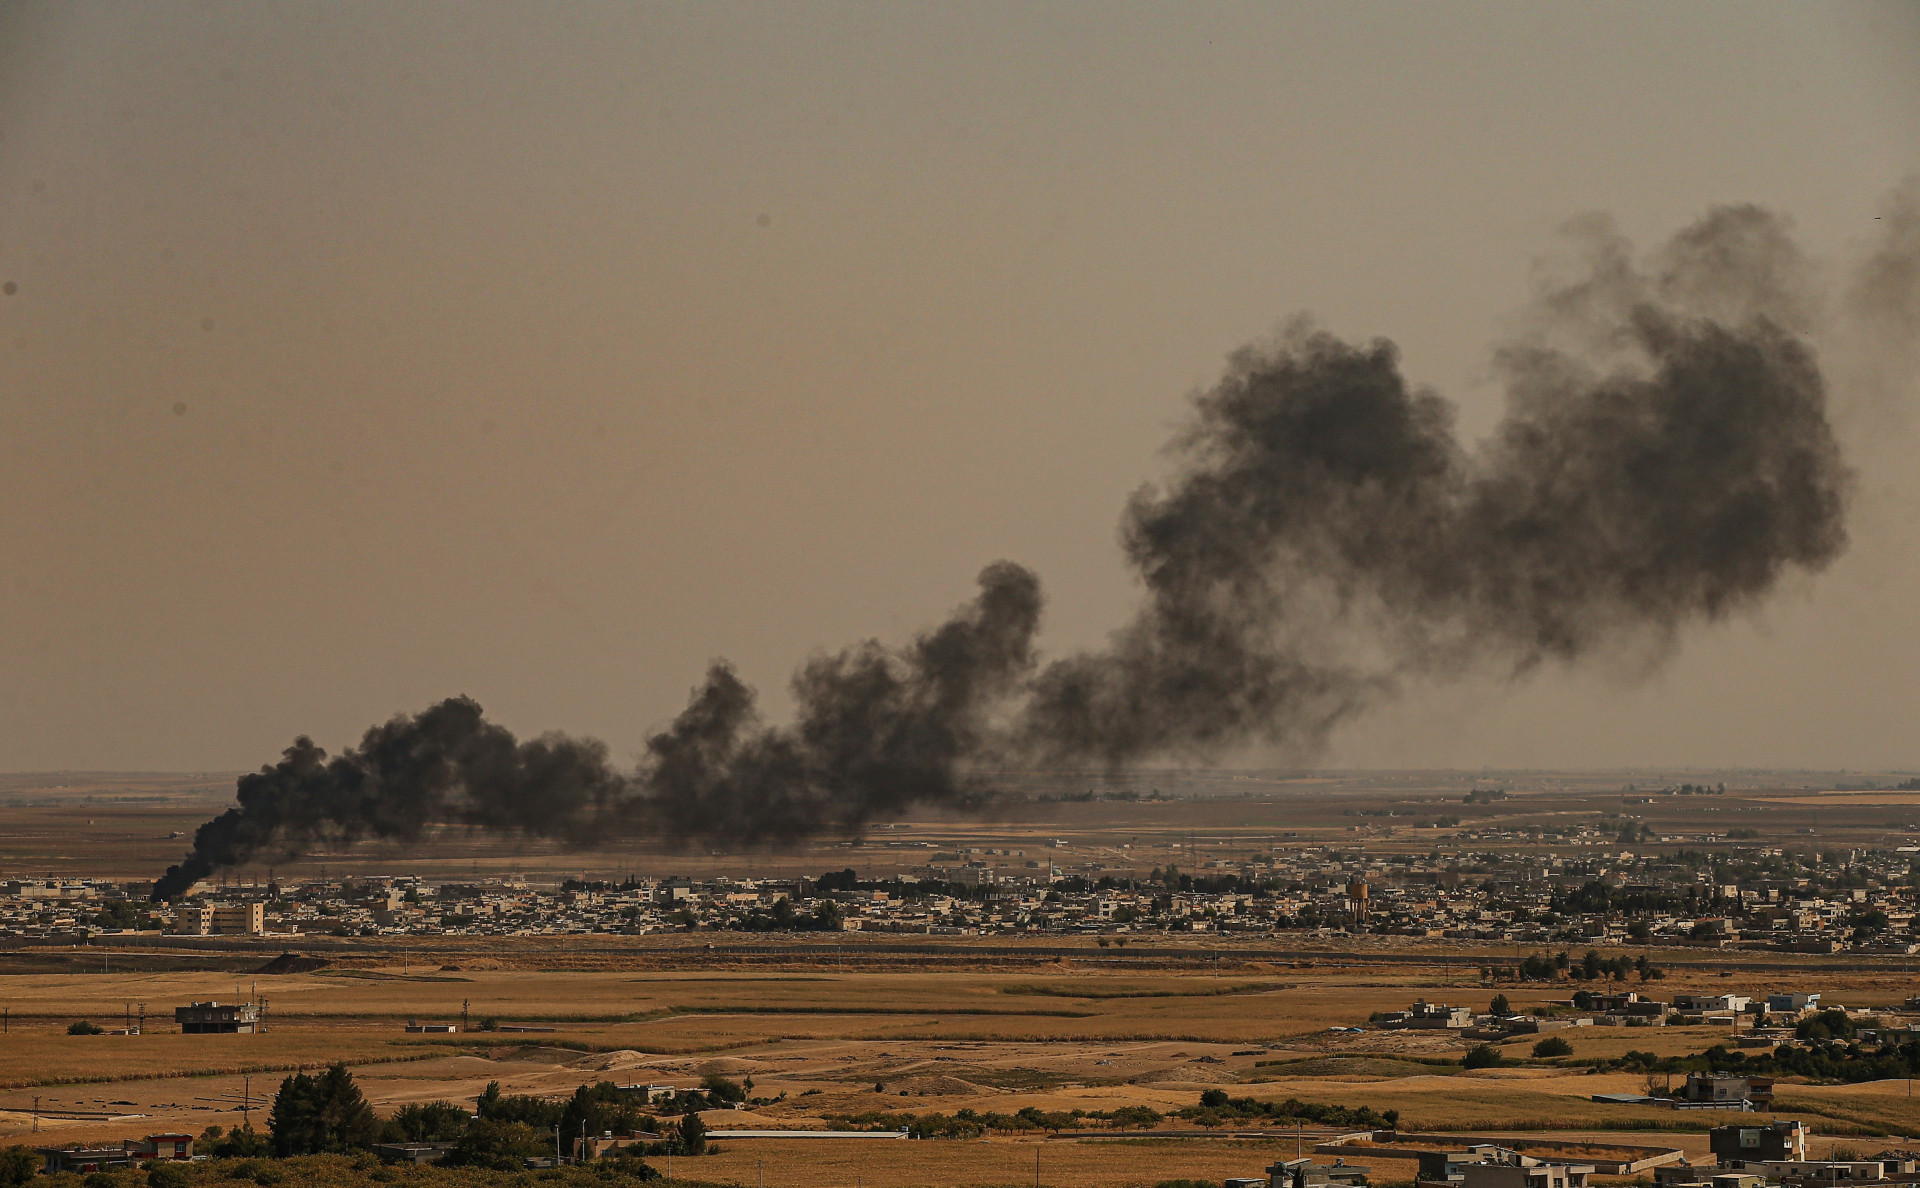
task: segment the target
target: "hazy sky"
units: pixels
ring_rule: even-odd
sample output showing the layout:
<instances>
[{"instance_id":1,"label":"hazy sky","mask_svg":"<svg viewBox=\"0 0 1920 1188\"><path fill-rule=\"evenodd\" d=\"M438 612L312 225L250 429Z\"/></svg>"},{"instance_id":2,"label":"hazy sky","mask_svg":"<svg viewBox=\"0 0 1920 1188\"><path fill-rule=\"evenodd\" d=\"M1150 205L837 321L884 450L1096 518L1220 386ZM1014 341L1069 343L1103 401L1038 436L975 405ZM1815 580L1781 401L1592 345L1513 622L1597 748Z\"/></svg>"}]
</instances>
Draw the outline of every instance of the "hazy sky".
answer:
<instances>
[{"instance_id":1,"label":"hazy sky","mask_svg":"<svg viewBox=\"0 0 1920 1188\"><path fill-rule=\"evenodd\" d=\"M1920 168L1920 5L554 5L245 3L0 6L0 768L244 768L272 758L296 732L337 748L374 720L464 691L513 729L591 732L625 755L679 708L710 657L726 655L778 705L788 671L812 649L913 631L969 596L979 566L1002 556L1036 567L1049 586L1048 651L1098 643L1135 602L1113 529L1128 492L1167 470L1160 445L1229 350L1305 310L1342 335L1395 338L1409 374L1457 398L1476 432L1498 415L1487 356L1567 218L1598 209L1649 245L1719 201L1757 201L1789 213L1810 250L1838 262L1861 248L1889 191ZM1793 584L1759 617L1696 632L1662 673L1640 682L1609 666L1428 690L1339 735L1327 762L1347 766L1920 765L1920 485L1910 479L1915 408L1842 409L1863 472L1851 553L1823 578Z\"/></svg>"}]
</instances>

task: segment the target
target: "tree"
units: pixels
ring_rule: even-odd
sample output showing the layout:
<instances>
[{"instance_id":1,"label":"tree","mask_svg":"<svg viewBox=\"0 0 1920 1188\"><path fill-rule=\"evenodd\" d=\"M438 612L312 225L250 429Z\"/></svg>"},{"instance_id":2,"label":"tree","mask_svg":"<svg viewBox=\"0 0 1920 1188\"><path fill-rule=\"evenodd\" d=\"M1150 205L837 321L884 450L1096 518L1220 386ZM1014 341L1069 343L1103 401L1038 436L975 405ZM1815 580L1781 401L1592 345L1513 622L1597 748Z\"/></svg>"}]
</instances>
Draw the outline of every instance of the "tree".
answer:
<instances>
[{"instance_id":1,"label":"tree","mask_svg":"<svg viewBox=\"0 0 1920 1188\"><path fill-rule=\"evenodd\" d=\"M519 1171L527 1157L548 1155L553 1152L551 1131L537 1130L523 1122L484 1117L472 1122L454 1143L442 1162L449 1166L467 1166Z\"/></svg>"},{"instance_id":2,"label":"tree","mask_svg":"<svg viewBox=\"0 0 1920 1188\"><path fill-rule=\"evenodd\" d=\"M1503 1063L1503 1055L1490 1044L1481 1044L1469 1050L1463 1059L1463 1068L1474 1069L1494 1067Z\"/></svg>"},{"instance_id":3,"label":"tree","mask_svg":"<svg viewBox=\"0 0 1920 1188\"><path fill-rule=\"evenodd\" d=\"M1796 1026L1796 1037L1802 1039L1820 1040L1831 1039L1851 1039L1855 1033L1855 1025L1845 1011L1828 1008L1799 1022Z\"/></svg>"},{"instance_id":4,"label":"tree","mask_svg":"<svg viewBox=\"0 0 1920 1188\"><path fill-rule=\"evenodd\" d=\"M217 1158L247 1159L270 1156L274 1150L269 1136L253 1130L249 1123L239 1127L214 1141L207 1153Z\"/></svg>"},{"instance_id":5,"label":"tree","mask_svg":"<svg viewBox=\"0 0 1920 1188\"><path fill-rule=\"evenodd\" d=\"M707 1075L703 1080L703 1087L708 1096L713 1100L730 1104L744 1101L746 1096L744 1088L738 1083L716 1073Z\"/></svg>"},{"instance_id":6,"label":"tree","mask_svg":"<svg viewBox=\"0 0 1920 1188\"><path fill-rule=\"evenodd\" d=\"M1111 1120L1117 1129L1149 1129L1159 1124L1162 1119L1162 1115L1150 1107L1141 1105L1119 1107L1111 1112Z\"/></svg>"},{"instance_id":7,"label":"tree","mask_svg":"<svg viewBox=\"0 0 1920 1188\"><path fill-rule=\"evenodd\" d=\"M276 1096L269 1122L276 1152L280 1157L322 1153L339 1153L369 1147L379 1133L379 1122L345 1065L336 1063L317 1078L303 1073L285 1078Z\"/></svg>"},{"instance_id":8,"label":"tree","mask_svg":"<svg viewBox=\"0 0 1920 1188\"><path fill-rule=\"evenodd\" d=\"M43 1160L33 1149L25 1146L14 1146L0 1150L0 1188L14 1188L31 1183L41 1167Z\"/></svg>"},{"instance_id":9,"label":"tree","mask_svg":"<svg viewBox=\"0 0 1920 1188\"><path fill-rule=\"evenodd\" d=\"M698 1113L688 1113L679 1125L679 1133L682 1144L687 1154L697 1156L705 1153L706 1148L706 1126Z\"/></svg>"},{"instance_id":10,"label":"tree","mask_svg":"<svg viewBox=\"0 0 1920 1188\"><path fill-rule=\"evenodd\" d=\"M1510 1003L1504 993L1495 995L1490 1004L1489 1009L1490 1014L1503 1017L1512 1014Z\"/></svg>"},{"instance_id":11,"label":"tree","mask_svg":"<svg viewBox=\"0 0 1920 1188\"><path fill-rule=\"evenodd\" d=\"M1532 1055L1537 1058L1562 1057L1572 1055L1571 1045L1563 1038L1554 1036L1542 1040L1535 1045L1532 1050Z\"/></svg>"},{"instance_id":12,"label":"tree","mask_svg":"<svg viewBox=\"0 0 1920 1188\"><path fill-rule=\"evenodd\" d=\"M151 1161L148 1167L147 1176L147 1188L189 1188L190 1179L185 1170L170 1161Z\"/></svg>"},{"instance_id":13,"label":"tree","mask_svg":"<svg viewBox=\"0 0 1920 1188\"><path fill-rule=\"evenodd\" d=\"M425 1103L411 1103L400 1108L382 1127L382 1138L389 1142L450 1142L456 1140L465 1130L470 1120L466 1110L444 1100Z\"/></svg>"},{"instance_id":14,"label":"tree","mask_svg":"<svg viewBox=\"0 0 1920 1188\"><path fill-rule=\"evenodd\" d=\"M89 1021L82 1020L71 1023L66 1031L68 1035L98 1035L103 1034L103 1029Z\"/></svg>"}]
</instances>

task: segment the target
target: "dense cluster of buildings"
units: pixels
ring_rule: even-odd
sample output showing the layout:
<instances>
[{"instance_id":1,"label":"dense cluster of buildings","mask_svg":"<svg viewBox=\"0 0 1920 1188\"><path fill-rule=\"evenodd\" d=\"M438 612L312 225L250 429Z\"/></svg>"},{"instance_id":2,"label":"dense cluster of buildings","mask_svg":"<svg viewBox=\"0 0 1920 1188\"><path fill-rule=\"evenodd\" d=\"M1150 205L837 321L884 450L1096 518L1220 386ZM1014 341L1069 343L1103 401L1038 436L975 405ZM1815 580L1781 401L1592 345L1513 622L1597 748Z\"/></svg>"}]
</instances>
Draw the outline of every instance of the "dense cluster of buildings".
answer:
<instances>
[{"instance_id":1,"label":"dense cluster of buildings","mask_svg":"<svg viewBox=\"0 0 1920 1188\"><path fill-rule=\"evenodd\" d=\"M158 909L145 903L148 886L79 879L0 882L0 936L61 938L113 931L154 931L193 936L319 933L332 935L645 933L687 929L832 930L949 934L1067 934L1355 932L1467 941L1554 945L1692 947L1904 954L1920 951L1915 925L1915 858L1910 848L1801 854L1770 847L1648 854L1626 850L1575 859L1543 853L1364 854L1308 845L1236 857L1186 852L1191 866L1139 869L1104 860L1062 865L1013 850L958 852L932 864L869 881L845 872L808 879L631 879L617 884L482 882L430 885L409 877L202 886L186 902Z\"/></svg>"},{"instance_id":2,"label":"dense cluster of buildings","mask_svg":"<svg viewBox=\"0 0 1920 1188\"><path fill-rule=\"evenodd\" d=\"M1871 1184L1885 1186L1920 1184L1920 1162L1910 1150L1888 1150L1864 1157L1842 1152L1826 1159L1809 1158L1806 1127L1797 1119L1715 1126L1709 1131L1712 1163L1694 1164L1679 1150L1596 1143L1496 1140L1476 1143L1456 1135L1413 1135L1384 1131L1343 1136L1314 1148L1322 1157L1359 1149L1373 1164L1399 1165L1379 1178L1479 1188L1587 1188L1591 1176L1652 1176L1655 1188L1826 1188L1833 1185ZM1330 1167L1301 1158L1274 1164L1265 1179L1239 1181L1264 1188L1307 1188L1311 1185L1366 1183L1370 1169L1339 1162Z\"/></svg>"},{"instance_id":3,"label":"dense cluster of buildings","mask_svg":"<svg viewBox=\"0 0 1920 1188\"><path fill-rule=\"evenodd\" d=\"M1502 1013L1418 1000L1405 1010L1375 1013L1367 1022L1379 1030L1428 1030L1445 1032L1465 1041L1494 1041L1588 1027L1709 1026L1726 1027L1730 1047L1766 1050L1797 1041L1800 1022L1845 1016L1848 1039L1867 1044L1906 1043L1920 1036L1920 996L1908 999L1902 1008L1850 1008L1838 1002L1823 1002L1822 992L1777 991L1758 994L1695 992L1676 992L1663 999L1640 990L1616 989L1605 992L1578 991L1555 1007L1542 1006L1529 1013ZM1627 1094L1597 1094L1595 1101L1764 1110L1772 1105L1772 1078L1699 1072L1690 1074L1682 1088L1666 1098Z\"/></svg>"}]
</instances>

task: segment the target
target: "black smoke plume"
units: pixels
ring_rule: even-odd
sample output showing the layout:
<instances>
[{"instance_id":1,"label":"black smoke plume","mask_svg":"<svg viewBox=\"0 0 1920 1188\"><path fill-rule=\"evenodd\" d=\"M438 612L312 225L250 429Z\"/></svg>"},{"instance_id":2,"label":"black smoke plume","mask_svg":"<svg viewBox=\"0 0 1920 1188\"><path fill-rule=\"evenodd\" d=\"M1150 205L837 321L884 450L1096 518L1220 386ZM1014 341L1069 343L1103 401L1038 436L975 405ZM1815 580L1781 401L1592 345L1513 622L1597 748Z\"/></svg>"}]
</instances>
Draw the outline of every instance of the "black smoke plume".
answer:
<instances>
[{"instance_id":1,"label":"black smoke plume","mask_svg":"<svg viewBox=\"0 0 1920 1188\"><path fill-rule=\"evenodd\" d=\"M992 747L990 714L1030 674L1041 600L1037 578L1018 566L1000 562L981 572L979 595L943 624L899 650L868 644L807 662L793 680L799 716L789 727L766 727L756 716L754 694L725 663L716 663L671 727L649 739L646 758L634 773L616 770L601 742L550 735L524 742L484 718L477 702L458 697L368 730L359 745L332 759L305 737L296 739L279 763L240 778L236 807L198 828L192 852L154 885L155 900L177 897L210 874L269 850L294 852L317 843L348 844L366 838L412 841L442 822L588 847L638 836L676 841L721 840L746 844L791 842L827 829L850 832L914 803L963 804L974 792L968 768Z\"/></svg>"},{"instance_id":2,"label":"black smoke plume","mask_svg":"<svg viewBox=\"0 0 1920 1188\"><path fill-rule=\"evenodd\" d=\"M1039 664L1033 646L1043 603L1037 578L1011 562L988 567L976 599L902 649L870 643L807 662L794 677L795 721L774 727L758 720L753 692L721 662L632 772L614 769L600 743L551 735L521 743L461 698L371 729L358 746L332 759L301 737L278 763L240 780L237 807L199 829L192 853L154 887L163 899L258 853L374 838L409 840L445 823L593 846L626 838L781 845L824 831L850 832L918 804L966 805L1000 764L1117 765L1160 756L1204 757L1258 740L1309 755L1336 725L1409 683L1488 669L1514 674L1607 651L1663 656L1686 626L1752 609L1791 571L1819 572L1843 552L1850 475L1827 417L1825 382L1809 339L1821 316L1810 273L1780 220L1754 207L1727 207L1682 232L1644 268L1602 223L1582 227L1589 256L1574 276L1543 287L1524 327L1494 355L1509 398L1505 417L1483 443L1462 444L1448 401L1406 383L1391 342L1348 343L1303 323L1235 355L1173 446L1180 468L1167 487L1136 492L1124 514L1120 540L1146 591L1142 609L1103 649ZM1881 277L1911 270L1911 236L1874 258ZM1910 302L1915 286L1885 285Z\"/></svg>"}]
</instances>

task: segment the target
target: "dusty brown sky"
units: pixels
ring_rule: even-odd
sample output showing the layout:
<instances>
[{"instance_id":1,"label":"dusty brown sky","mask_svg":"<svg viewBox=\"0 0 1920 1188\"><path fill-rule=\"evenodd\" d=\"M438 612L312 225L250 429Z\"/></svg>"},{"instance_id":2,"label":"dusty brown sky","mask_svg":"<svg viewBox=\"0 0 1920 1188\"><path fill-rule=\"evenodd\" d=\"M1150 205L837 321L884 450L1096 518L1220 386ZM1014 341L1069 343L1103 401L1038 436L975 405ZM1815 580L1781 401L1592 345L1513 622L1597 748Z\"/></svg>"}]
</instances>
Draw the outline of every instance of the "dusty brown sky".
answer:
<instances>
[{"instance_id":1,"label":"dusty brown sky","mask_svg":"<svg viewBox=\"0 0 1920 1188\"><path fill-rule=\"evenodd\" d=\"M1165 469L1158 446L1227 351L1303 309L1346 336L1393 336L1413 377L1446 389L1480 429L1498 412L1486 354L1563 219L1597 209L1649 244L1718 201L1758 201L1791 213L1808 246L1837 260L1860 246L1887 191L1920 167L1920 6L1776 6L79 4L0 7L0 423L0 769L251 767L301 731L338 747L375 719L465 691L514 729L593 732L625 754L677 708L711 656L726 655L774 698L809 649L911 631L969 595L979 565L1003 556L1037 567L1050 587L1049 650L1096 643L1133 604L1113 527L1127 492ZM1602 669L1423 692L1340 736L1328 761L1349 766L1920 765L1920 526L1906 410L1851 412L1844 431L1869 447L1852 553L1824 578L1789 588L1761 617L1696 633L1664 673L1639 684Z\"/></svg>"}]
</instances>

